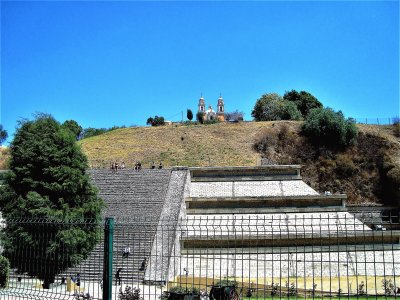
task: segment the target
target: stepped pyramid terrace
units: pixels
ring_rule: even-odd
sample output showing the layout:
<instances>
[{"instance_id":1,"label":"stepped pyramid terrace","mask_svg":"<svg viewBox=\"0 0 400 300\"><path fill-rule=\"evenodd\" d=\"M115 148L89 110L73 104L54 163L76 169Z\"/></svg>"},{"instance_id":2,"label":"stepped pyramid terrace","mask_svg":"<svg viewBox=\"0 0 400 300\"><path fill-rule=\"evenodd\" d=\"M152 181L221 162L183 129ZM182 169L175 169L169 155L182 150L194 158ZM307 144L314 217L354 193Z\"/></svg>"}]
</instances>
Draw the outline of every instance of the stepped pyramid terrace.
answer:
<instances>
[{"instance_id":1,"label":"stepped pyramid terrace","mask_svg":"<svg viewBox=\"0 0 400 300\"><path fill-rule=\"evenodd\" d=\"M162 293L175 287L190 286L209 292L211 287L224 280L235 281L240 299L248 292L265 298L273 293L282 297L295 290L294 295L308 296L312 295L329 296L360 294L361 284L364 293L372 295L387 295L381 280L391 280L395 288L399 286L400 262L400 234L398 228L398 216L383 217L378 211L371 211L366 215L348 211L345 194L320 194L303 181L301 175L301 165L269 165L254 167L213 167L197 168L179 167L157 170L113 170L97 169L88 171L107 206L103 213L105 217L112 217L116 220L113 232L112 288L113 298L117 299L119 287L115 272L119 271L122 286L136 286L140 288L145 299L157 299ZM96 299L101 299L104 259L104 237L89 257L79 265L69 269L58 276L57 280L80 274L83 288ZM72 293L61 287L56 289L65 298ZM11 280L10 289L18 287L18 282ZM125 248L130 248L129 255L123 253Z\"/></svg>"}]
</instances>

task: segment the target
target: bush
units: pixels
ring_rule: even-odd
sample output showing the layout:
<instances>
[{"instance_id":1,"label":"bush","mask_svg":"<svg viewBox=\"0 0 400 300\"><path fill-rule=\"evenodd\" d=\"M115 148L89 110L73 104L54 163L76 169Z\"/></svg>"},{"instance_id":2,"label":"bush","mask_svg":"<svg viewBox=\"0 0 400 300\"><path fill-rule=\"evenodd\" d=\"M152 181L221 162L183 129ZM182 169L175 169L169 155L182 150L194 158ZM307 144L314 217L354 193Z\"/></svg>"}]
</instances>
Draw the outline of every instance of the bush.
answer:
<instances>
[{"instance_id":1,"label":"bush","mask_svg":"<svg viewBox=\"0 0 400 300\"><path fill-rule=\"evenodd\" d=\"M238 282L236 280L222 279L224 280L217 281L215 285L218 286L234 286L236 289L238 286Z\"/></svg>"},{"instance_id":2,"label":"bush","mask_svg":"<svg viewBox=\"0 0 400 300\"><path fill-rule=\"evenodd\" d=\"M253 145L253 149L258 152L267 154L272 150L274 149L277 144L278 140L278 137L276 131L272 128L265 128L265 129L256 135L254 144Z\"/></svg>"},{"instance_id":3,"label":"bush","mask_svg":"<svg viewBox=\"0 0 400 300\"><path fill-rule=\"evenodd\" d=\"M398 117L394 117L393 119L392 117L393 128L393 132L396 137L400 137L400 118Z\"/></svg>"},{"instance_id":4,"label":"bush","mask_svg":"<svg viewBox=\"0 0 400 300\"><path fill-rule=\"evenodd\" d=\"M201 124L203 124L204 120L204 113L200 112L197 112L196 116L196 120Z\"/></svg>"},{"instance_id":5,"label":"bush","mask_svg":"<svg viewBox=\"0 0 400 300\"><path fill-rule=\"evenodd\" d=\"M160 116L155 115L157 116L153 117L155 118L149 117L146 122L147 125L156 126L163 126L165 123L164 117Z\"/></svg>"},{"instance_id":6,"label":"bush","mask_svg":"<svg viewBox=\"0 0 400 300\"><path fill-rule=\"evenodd\" d=\"M302 127L303 134L309 138L311 142L319 146L325 146L331 148L344 148L354 143L356 140L358 132L353 119L345 119L341 111L337 112L329 108L316 108L311 110Z\"/></svg>"},{"instance_id":7,"label":"bush","mask_svg":"<svg viewBox=\"0 0 400 300\"><path fill-rule=\"evenodd\" d=\"M244 117L244 113L237 110L236 111L230 112L225 112L225 121L237 122L242 121L243 121Z\"/></svg>"},{"instance_id":8,"label":"bush","mask_svg":"<svg viewBox=\"0 0 400 300\"><path fill-rule=\"evenodd\" d=\"M120 289L118 297L119 300L141 300L144 298L140 296L140 289L135 287L136 288L129 287L131 286L126 286L124 291L123 292L121 287Z\"/></svg>"},{"instance_id":9,"label":"bush","mask_svg":"<svg viewBox=\"0 0 400 300\"><path fill-rule=\"evenodd\" d=\"M8 283L10 267L10 264L7 258L3 256L0 255L0 288L6 288Z\"/></svg>"},{"instance_id":10,"label":"bush","mask_svg":"<svg viewBox=\"0 0 400 300\"><path fill-rule=\"evenodd\" d=\"M355 173L357 169L353 161L347 156L343 155L339 155L336 160L336 166L335 171L339 177L344 178L352 176Z\"/></svg>"},{"instance_id":11,"label":"bush","mask_svg":"<svg viewBox=\"0 0 400 300\"><path fill-rule=\"evenodd\" d=\"M382 285L384 292L386 296L390 296L394 294L395 292L395 287L392 281L392 279L388 279L384 278L383 280L382 278Z\"/></svg>"},{"instance_id":12,"label":"bush","mask_svg":"<svg viewBox=\"0 0 400 300\"><path fill-rule=\"evenodd\" d=\"M184 293L199 294L200 292L198 288L192 286L180 285L179 286L175 286L169 289L169 292L178 293Z\"/></svg>"}]
</instances>

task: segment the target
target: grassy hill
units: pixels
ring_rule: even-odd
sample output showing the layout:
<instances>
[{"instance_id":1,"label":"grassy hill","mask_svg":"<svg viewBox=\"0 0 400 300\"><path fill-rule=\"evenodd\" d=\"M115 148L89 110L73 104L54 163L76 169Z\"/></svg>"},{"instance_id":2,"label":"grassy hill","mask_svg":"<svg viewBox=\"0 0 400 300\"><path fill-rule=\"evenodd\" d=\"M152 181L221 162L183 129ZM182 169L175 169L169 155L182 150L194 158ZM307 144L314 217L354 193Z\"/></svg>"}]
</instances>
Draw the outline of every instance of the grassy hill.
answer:
<instances>
[{"instance_id":1,"label":"grassy hill","mask_svg":"<svg viewBox=\"0 0 400 300\"><path fill-rule=\"evenodd\" d=\"M221 166L236 165L255 165L260 163L260 155L252 149L255 135L264 127L266 123L244 122L228 124L223 123L204 125L174 126L125 128L112 131L99 136L85 139L80 142L84 151L88 156L93 166L110 166L111 161L125 162L127 166L132 167L135 161L141 161L144 167L149 167L152 161L161 162L166 166L182 165L187 166L200 166L217 165Z\"/></svg>"},{"instance_id":2,"label":"grassy hill","mask_svg":"<svg viewBox=\"0 0 400 300\"><path fill-rule=\"evenodd\" d=\"M376 204L383 203L391 205L398 203L400 180L400 138L394 132L394 126L358 125L359 133L357 144L344 151L334 151L322 148L315 148L300 133L301 122L287 121L274 122L258 122L224 123L204 125L175 125L159 127L140 127L117 129L98 136L85 139L78 142L88 157L90 167L99 168L109 168L112 161L122 162L131 169L136 161L141 161L143 167L148 168L153 160L157 164L161 161L164 166L223 166L260 165L262 160L277 164L303 164L302 174L304 180L319 192L330 191L334 193L347 193L349 204ZM4 166L6 150L0 159Z\"/></svg>"},{"instance_id":3,"label":"grassy hill","mask_svg":"<svg viewBox=\"0 0 400 300\"><path fill-rule=\"evenodd\" d=\"M127 167L132 167L135 161L141 161L144 167L149 167L153 160L157 165L160 161L166 166L225 166L260 165L262 158L270 163L283 164L303 164L303 179L319 192L330 191L334 193L347 193L349 204L392 204L396 203L392 180L387 176L388 170L394 166L400 167L400 139L395 136L393 127L373 125L358 125L359 135L357 144L343 152L313 147L300 133L301 122L281 121L278 122L259 122L225 123L202 125L124 128L109 132L105 134L80 141L92 167L109 167L112 161L125 162Z\"/></svg>"}]
</instances>

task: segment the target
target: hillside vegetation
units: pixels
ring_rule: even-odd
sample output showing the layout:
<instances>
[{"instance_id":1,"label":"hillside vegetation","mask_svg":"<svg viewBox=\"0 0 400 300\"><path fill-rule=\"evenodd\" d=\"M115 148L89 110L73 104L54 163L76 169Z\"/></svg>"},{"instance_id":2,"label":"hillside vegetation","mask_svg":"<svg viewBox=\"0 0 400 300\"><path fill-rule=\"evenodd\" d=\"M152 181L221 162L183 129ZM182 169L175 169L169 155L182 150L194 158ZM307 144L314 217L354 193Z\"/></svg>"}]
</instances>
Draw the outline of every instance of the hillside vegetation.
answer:
<instances>
[{"instance_id":1,"label":"hillside vegetation","mask_svg":"<svg viewBox=\"0 0 400 300\"><path fill-rule=\"evenodd\" d=\"M400 138L394 134L393 126L365 125L357 125L359 131L358 142L344 151L335 151L311 145L300 132L302 122L289 121L222 123L204 125L178 125L155 127L138 127L117 129L101 135L84 139L79 142L88 157L90 167L99 168L109 168L113 161L122 162L131 169L136 161L140 161L145 169L154 161L157 165L160 161L165 166L253 166L261 164L261 158L264 162L278 164L301 164L303 179L319 192L347 193L349 204L398 204L398 186L400 179Z\"/></svg>"}]
</instances>

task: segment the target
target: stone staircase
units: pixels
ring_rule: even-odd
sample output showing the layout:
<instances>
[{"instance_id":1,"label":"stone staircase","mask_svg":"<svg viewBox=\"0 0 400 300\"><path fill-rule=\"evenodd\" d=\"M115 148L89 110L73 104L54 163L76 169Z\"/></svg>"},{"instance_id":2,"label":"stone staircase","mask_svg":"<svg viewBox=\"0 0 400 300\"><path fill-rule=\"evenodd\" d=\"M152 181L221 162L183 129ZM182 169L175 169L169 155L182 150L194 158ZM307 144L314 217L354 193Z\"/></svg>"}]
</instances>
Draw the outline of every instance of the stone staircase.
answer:
<instances>
[{"instance_id":1,"label":"stone staircase","mask_svg":"<svg viewBox=\"0 0 400 300\"><path fill-rule=\"evenodd\" d=\"M165 198L167 192L171 174L171 169L153 170L142 170L138 172L126 169L115 172L104 170L89 170L93 183L99 190L99 196L105 201L106 207L103 212L103 217L114 217L115 221L113 249L114 253L113 262L113 274L122 267L121 276L123 281L140 281L144 279L145 268L141 268L144 260L149 258ZM77 267L71 268L58 277L69 277L80 273L82 280L101 281L103 269L103 254L104 242L103 237L100 243L96 246L88 258ZM122 254L125 247L130 247L130 255L124 258Z\"/></svg>"}]
</instances>

